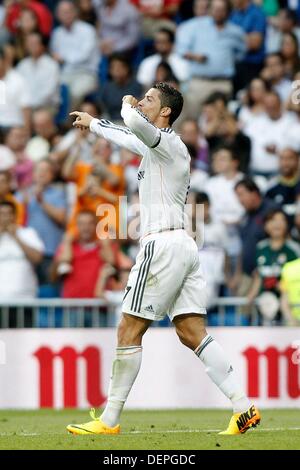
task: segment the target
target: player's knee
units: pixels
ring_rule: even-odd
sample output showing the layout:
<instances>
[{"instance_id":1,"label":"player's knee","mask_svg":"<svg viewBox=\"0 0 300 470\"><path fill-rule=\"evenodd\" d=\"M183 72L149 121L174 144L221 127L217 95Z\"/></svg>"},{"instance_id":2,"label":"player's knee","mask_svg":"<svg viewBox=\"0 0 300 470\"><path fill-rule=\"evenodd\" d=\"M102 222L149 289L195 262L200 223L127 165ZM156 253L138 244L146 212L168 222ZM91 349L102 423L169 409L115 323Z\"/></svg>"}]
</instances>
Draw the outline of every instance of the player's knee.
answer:
<instances>
[{"instance_id":1,"label":"player's knee","mask_svg":"<svg viewBox=\"0 0 300 470\"><path fill-rule=\"evenodd\" d=\"M148 323L147 325L142 322L135 319L135 317L129 317L124 315L119 325L118 330L118 346L123 347L135 345L141 345L143 335L148 327Z\"/></svg>"},{"instance_id":2,"label":"player's knee","mask_svg":"<svg viewBox=\"0 0 300 470\"><path fill-rule=\"evenodd\" d=\"M185 331L177 330L176 330L178 337L181 343L187 347L191 349L193 349L193 339L192 335Z\"/></svg>"},{"instance_id":3,"label":"player's knee","mask_svg":"<svg viewBox=\"0 0 300 470\"><path fill-rule=\"evenodd\" d=\"M176 330L178 337L182 344L189 348L189 349L194 350L198 347L202 340L206 335L206 332L204 328L203 331L198 330L197 332L189 330L185 330L177 329Z\"/></svg>"}]
</instances>

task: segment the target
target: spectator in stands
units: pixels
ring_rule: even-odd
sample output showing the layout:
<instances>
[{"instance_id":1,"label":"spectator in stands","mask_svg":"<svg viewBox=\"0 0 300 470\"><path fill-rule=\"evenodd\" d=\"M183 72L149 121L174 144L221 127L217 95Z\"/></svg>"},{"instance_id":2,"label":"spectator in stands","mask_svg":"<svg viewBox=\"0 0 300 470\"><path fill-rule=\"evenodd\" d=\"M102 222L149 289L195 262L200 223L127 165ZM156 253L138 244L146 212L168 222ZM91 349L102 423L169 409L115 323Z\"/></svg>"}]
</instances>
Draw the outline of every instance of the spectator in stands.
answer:
<instances>
[{"instance_id":1,"label":"spectator in stands","mask_svg":"<svg viewBox=\"0 0 300 470\"><path fill-rule=\"evenodd\" d=\"M93 159L92 164L87 164L79 160L77 155L69 156L65 162L63 168L63 175L67 180L75 182L77 186L77 199L68 229L73 232L76 230L76 214L82 210L89 210L100 217L99 232L98 236L107 236L109 231L111 237L118 238L119 216L119 196L124 195L124 172L123 167L119 164L114 164L111 160L113 152L112 144L103 138L99 138L96 142L93 149ZM107 211L106 217L102 212L101 207Z\"/></svg>"},{"instance_id":2,"label":"spectator in stands","mask_svg":"<svg viewBox=\"0 0 300 470\"><path fill-rule=\"evenodd\" d=\"M229 11L229 4L224 0L213 0L211 7L211 16L195 18L180 26L177 32L177 51L181 56L190 61L190 66L191 78L186 95L188 117L197 118L199 114L201 105L212 92L217 91L221 91L226 94L230 95L232 91L232 85L231 80L235 71L235 62L238 57L242 58L246 48L242 29L228 21Z\"/></svg>"},{"instance_id":3,"label":"spectator in stands","mask_svg":"<svg viewBox=\"0 0 300 470\"><path fill-rule=\"evenodd\" d=\"M294 218L293 225L291 228L291 238L300 244L300 203L299 199L295 205L295 214Z\"/></svg>"},{"instance_id":4,"label":"spectator in stands","mask_svg":"<svg viewBox=\"0 0 300 470\"><path fill-rule=\"evenodd\" d=\"M103 269L107 267L106 264L110 267L115 264L115 254L109 240L97 240L96 233L97 218L94 212L86 210L82 210L76 215L77 234L76 238L73 234L66 233L61 244L58 249L55 257L56 275L63 277L62 288L62 298L92 298L97 297L97 286L100 280L103 276Z\"/></svg>"},{"instance_id":5,"label":"spectator in stands","mask_svg":"<svg viewBox=\"0 0 300 470\"><path fill-rule=\"evenodd\" d=\"M265 106L266 114L254 120L248 124L246 131L251 140L251 169L254 174L258 175L262 175L268 178L277 174L279 169L279 163L278 152L282 149L289 146L288 132L291 126L295 121L295 117L288 113L282 110L282 105L279 95L274 91L266 93L264 102Z\"/></svg>"},{"instance_id":6,"label":"spectator in stands","mask_svg":"<svg viewBox=\"0 0 300 470\"><path fill-rule=\"evenodd\" d=\"M255 4L250 0L231 0L234 8L231 14L230 19L233 23L241 27L246 35L247 53L243 60L239 61L236 66L235 85L235 91L242 89L254 78L258 76L263 64L265 47L266 21L265 15L261 7Z\"/></svg>"},{"instance_id":7,"label":"spectator in stands","mask_svg":"<svg viewBox=\"0 0 300 470\"><path fill-rule=\"evenodd\" d=\"M9 41L10 35L6 27L5 23L6 9L4 5L2 3L0 6L0 47L4 47L2 46Z\"/></svg>"},{"instance_id":8,"label":"spectator in stands","mask_svg":"<svg viewBox=\"0 0 300 470\"><path fill-rule=\"evenodd\" d=\"M52 29L52 25L53 21L51 12L49 10L46 5L39 1L33 0L20 0L16 2L13 2L8 6L6 18L6 23L8 28L12 34L15 34L17 31L21 15L24 10L29 10L33 12L36 16L38 21L38 25L40 30L43 35L48 36L50 35Z\"/></svg>"},{"instance_id":9,"label":"spectator in stands","mask_svg":"<svg viewBox=\"0 0 300 470\"><path fill-rule=\"evenodd\" d=\"M194 222L196 226L196 242L199 248L199 255L200 261L204 274L207 285L207 303L208 307L213 307L215 299L219 296L221 284L224 284L224 280L226 253L227 238L225 228L221 222L216 220L211 216L210 205L210 199L206 193L198 191L195 195L195 204L201 205L202 209L197 216L194 212Z\"/></svg>"},{"instance_id":10,"label":"spectator in stands","mask_svg":"<svg viewBox=\"0 0 300 470\"><path fill-rule=\"evenodd\" d=\"M265 60L265 66L261 72L261 76L269 85L271 89L275 90L278 94L282 102L283 103L287 102L290 96L292 87L292 82L286 78L285 73L284 60L280 52L276 52L268 55Z\"/></svg>"},{"instance_id":11,"label":"spectator in stands","mask_svg":"<svg viewBox=\"0 0 300 470\"><path fill-rule=\"evenodd\" d=\"M152 39L157 31L162 28L167 28L174 31L176 27L174 20L180 4L181 0L159 0L158 2L155 0L131 0L131 3L135 5L138 9L142 16L142 29L143 37L148 39Z\"/></svg>"},{"instance_id":12,"label":"spectator in stands","mask_svg":"<svg viewBox=\"0 0 300 470\"><path fill-rule=\"evenodd\" d=\"M136 47L137 47L140 34L140 19L138 11L128 0L94 0L98 16L98 20L101 26L99 31L100 39L100 45L101 53L107 57L116 52L121 52L126 54L131 57Z\"/></svg>"},{"instance_id":13,"label":"spectator in stands","mask_svg":"<svg viewBox=\"0 0 300 470\"><path fill-rule=\"evenodd\" d=\"M3 128L23 126L29 131L30 127L30 117L31 113L30 106L30 96L28 90L24 81L20 74L13 68L9 68L7 65L6 59L4 51L0 49L0 78L2 90L5 90L5 98L4 102L1 102L0 125L0 129Z\"/></svg>"},{"instance_id":14,"label":"spectator in stands","mask_svg":"<svg viewBox=\"0 0 300 470\"><path fill-rule=\"evenodd\" d=\"M28 136L28 134L24 128L20 127L16 127L8 130L5 137L5 145L14 153L16 162L13 168L12 172L15 179L15 184L18 189L24 189L32 185L33 171L34 166L32 160L28 156L26 152L26 147Z\"/></svg>"},{"instance_id":15,"label":"spectator in stands","mask_svg":"<svg viewBox=\"0 0 300 470\"><path fill-rule=\"evenodd\" d=\"M109 118L115 121L121 121L120 111L122 106L122 98L126 95L132 95L139 99L142 95L142 87L133 76L130 63L127 57L121 54L114 54L110 57L109 64L109 71L110 79L102 85L100 92L100 100Z\"/></svg>"},{"instance_id":16,"label":"spectator in stands","mask_svg":"<svg viewBox=\"0 0 300 470\"><path fill-rule=\"evenodd\" d=\"M66 223L66 211L67 205L65 189L61 185L53 184L56 176L54 164L48 159L44 159L36 164L34 174L34 186L25 192L17 194L19 200L25 204L27 217L27 225L37 231L45 246L45 255L42 265L39 266L39 275L41 284L45 284L49 281L48 271L54 255L61 241Z\"/></svg>"},{"instance_id":17,"label":"spectator in stands","mask_svg":"<svg viewBox=\"0 0 300 470\"><path fill-rule=\"evenodd\" d=\"M65 134L54 148L50 155L52 159L61 162L63 162L66 157L76 154L80 160L86 163L91 163L93 159L93 147L98 137L88 131L90 130L83 130L72 128ZM93 116L101 116L100 108L94 103L86 100L80 107L80 111L85 112Z\"/></svg>"},{"instance_id":18,"label":"spectator in stands","mask_svg":"<svg viewBox=\"0 0 300 470\"><path fill-rule=\"evenodd\" d=\"M253 302L259 294L258 300L259 310L261 315L273 323L280 323L282 319L279 307L279 302L280 292L279 283L283 266L288 262L295 260L300 257L300 246L289 238L288 220L284 212L279 209L273 209L264 216L264 229L268 238L259 242L256 247L255 264L255 269L251 287L247 295L249 302ZM264 301L265 293L273 294L275 302L274 309L270 301L270 294L267 298L269 301L269 306L265 307L262 303Z\"/></svg>"},{"instance_id":19,"label":"spectator in stands","mask_svg":"<svg viewBox=\"0 0 300 470\"><path fill-rule=\"evenodd\" d=\"M239 170L239 160L238 155L234 152L230 146L222 146L212 154L212 167L216 174L210 178L206 183L204 189L210 200L211 207L210 211L212 219L225 224L228 226L238 224L244 214L244 209L239 200L235 191L235 185L243 178L243 174Z\"/></svg>"},{"instance_id":20,"label":"spectator in stands","mask_svg":"<svg viewBox=\"0 0 300 470\"><path fill-rule=\"evenodd\" d=\"M229 113L226 108L221 107L217 100L212 96L204 103L203 113L205 116L205 120L204 135L209 145L210 155L221 146L226 145L231 146L233 150L239 157L239 169L246 173L248 169L250 159L251 143L249 137L244 134L239 128L237 120L234 115Z\"/></svg>"},{"instance_id":21,"label":"spectator in stands","mask_svg":"<svg viewBox=\"0 0 300 470\"><path fill-rule=\"evenodd\" d=\"M225 245L228 256L228 269L232 274L235 270L237 266L237 260L241 252L241 243L238 228L244 214L244 209L237 197L235 190L235 185L243 178L243 174L239 170L239 158L237 153L229 146L222 146L212 155L212 169L215 175L207 180L204 185L204 189L210 200L210 212L212 220L223 225L224 239L223 247Z\"/></svg>"},{"instance_id":22,"label":"spectator in stands","mask_svg":"<svg viewBox=\"0 0 300 470\"><path fill-rule=\"evenodd\" d=\"M292 10L286 9L281 9L278 15L273 17L274 18L269 18L268 23L265 46L266 46L266 53L268 54L279 51L281 47L284 35L292 33L296 36L299 46L300 44L300 30L297 24L297 15Z\"/></svg>"},{"instance_id":23,"label":"spectator in stands","mask_svg":"<svg viewBox=\"0 0 300 470\"><path fill-rule=\"evenodd\" d=\"M237 183L235 187L236 193L241 204L244 208L246 212L244 217L240 223L239 231L242 243L242 251L240 260L235 275L229 280L229 287L236 295L243 296L248 292L251 282L251 277L255 267L255 256L257 243L265 237L265 233L264 229L263 220L266 214L272 209L276 207L275 203L267 198L263 199L259 189L255 182L249 178L245 178Z\"/></svg>"},{"instance_id":24,"label":"spectator in stands","mask_svg":"<svg viewBox=\"0 0 300 470\"><path fill-rule=\"evenodd\" d=\"M30 33L26 39L26 48L29 55L18 63L17 70L23 78L30 93L30 107L34 109L42 107L47 107L56 112L59 102L59 92L60 70L57 63L47 52L47 47L46 42L41 33L35 32L37 33Z\"/></svg>"},{"instance_id":25,"label":"spectator in stands","mask_svg":"<svg viewBox=\"0 0 300 470\"><path fill-rule=\"evenodd\" d=\"M37 296L37 291L38 283L34 268L42 259L44 247L42 242L37 233L33 228L25 227L20 227L17 223L17 216L16 207L12 201L0 201L0 297L13 300L23 298L33 298Z\"/></svg>"},{"instance_id":26,"label":"spectator in stands","mask_svg":"<svg viewBox=\"0 0 300 470\"><path fill-rule=\"evenodd\" d=\"M266 193L266 197L274 200L275 203L282 208L286 215L292 222L296 211L296 201L300 196L299 162L299 153L290 148L286 148L279 153L279 175L274 180L270 181L270 186Z\"/></svg>"},{"instance_id":27,"label":"spectator in stands","mask_svg":"<svg viewBox=\"0 0 300 470\"><path fill-rule=\"evenodd\" d=\"M54 29L51 39L50 47L54 58L62 67L61 78L62 83L68 85L73 102L73 106L81 102L85 96L95 91L97 86L97 76L99 61L98 43L96 30L93 26L78 19L78 11L75 4L69 0L63 0L58 4L57 11L57 17L61 25Z\"/></svg>"},{"instance_id":28,"label":"spectator in stands","mask_svg":"<svg viewBox=\"0 0 300 470\"><path fill-rule=\"evenodd\" d=\"M15 48L15 57L17 60L21 60L25 58L27 53L26 48L26 40L28 35L34 32L41 32L40 30L37 16L33 10L25 9L20 12L20 17L16 33L14 34L13 41L13 45Z\"/></svg>"},{"instance_id":29,"label":"spectator in stands","mask_svg":"<svg viewBox=\"0 0 300 470\"><path fill-rule=\"evenodd\" d=\"M194 147L195 155L195 167L201 170L206 172L209 170L208 149L208 145L200 128L196 120L188 119L183 121L180 128L180 132L181 138L186 145ZM194 187L195 191L202 189Z\"/></svg>"},{"instance_id":30,"label":"spectator in stands","mask_svg":"<svg viewBox=\"0 0 300 470\"><path fill-rule=\"evenodd\" d=\"M13 204L15 208L16 216L16 223L19 225L24 225L25 221L25 214L24 207L15 197L12 192L13 182L11 172L7 171L0 171L0 203L5 202L9 202Z\"/></svg>"},{"instance_id":31,"label":"spectator in stands","mask_svg":"<svg viewBox=\"0 0 300 470\"><path fill-rule=\"evenodd\" d=\"M281 294L281 309L285 320L285 324L289 326L300 326L300 288L300 258L285 264L282 269L281 276L280 286Z\"/></svg>"},{"instance_id":32,"label":"spectator in stands","mask_svg":"<svg viewBox=\"0 0 300 470\"><path fill-rule=\"evenodd\" d=\"M155 71L154 81L152 83L150 87L154 85L155 83L164 82L170 83L171 82L176 82L176 88L179 89L179 83L177 79L173 73L171 68L167 61L163 61L158 64L158 65ZM146 88L149 89L149 87Z\"/></svg>"},{"instance_id":33,"label":"spectator in stands","mask_svg":"<svg viewBox=\"0 0 300 470\"><path fill-rule=\"evenodd\" d=\"M204 170L198 166L199 163L197 159L198 156L197 151L197 146L190 144L186 143L189 154L191 158L190 167L190 191L198 192L202 189L209 178L208 172Z\"/></svg>"},{"instance_id":34,"label":"spectator in stands","mask_svg":"<svg viewBox=\"0 0 300 470\"><path fill-rule=\"evenodd\" d=\"M90 24L95 27L97 28L98 26L98 21L97 14L95 8L93 4L93 0L76 0L76 2L78 9L78 16L80 20Z\"/></svg>"},{"instance_id":35,"label":"spectator in stands","mask_svg":"<svg viewBox=\"0 0 300 470\"><path fill-rule=\"evenodd\" d=\"M4 145L0 145L0 171L5 171L9 170L10 171L12 170L16 163L16 158L14 154L8 147Z\"/></svg>"},{"instance_id":36,"label":"spectator in stands","mask_svg":"<svg viewBox=\"0 0 300 470\"><path fill-rule=\"evenodd\" d=\"M37 161L47 157L49 153L54 149L57 142L58 130L54 120L53 113L48 109L42 108L35 111L32 119L34 135L29 141L26 150L28 154L32 160Z\"/></svg>"},{"instance_id":37,"label":"spectator in stands","mask_svg":"<svg viewBox=\"0 0 300 470\"><path fill-rule=\"evenodd\" d=\"M264 115L265 111L265 107L264 102L267 89L267 85L263 79L259 78L254 78L250 83L248 87L245 95L243 98L243 103L239 111L238 116L238 120L240 126L245 132L249 123L251 124L253 120L257 117Z\"/></svg>"},{"instance_id":38,"label":"spectator in stands","mask_svg":"<svg viewBox=\"0 0 300 470\"><path fill-rule=\"evenodd\" d=\"M208 14L209 4L209 0L193 0L195 1L187 0L182 0L179 6L179 11L178 13L181 20L183 21L196 17L206 16Z\"/></svg>"},{"instance_id":39,"label":"spectator in stands","mask_svg":"<svg viewBox=\"0 0 300 470\"><path fill-rule=\"evenodd\" d=\"M137 80L146 90L153 84L156 70L158 65L163 61L168 63L172 72L180 82L185 82L189 77L189 69L188 62L181 57L173 50L175 38L175 35L173 31L166 29L160 29L155 35L154 42L155 54L145 58L139 66L137 74Z\"/></svg>"},{"instance_id":40,"label":"spectator in stands","mask_svg":"<svg viewBox=\"0 0 300 470\"><path fill-rule=\"evenodd\" d=\"M283 58L284 64L284 70L285 76L289 78L289 79L293 79L294 75L300 70L299 45L298 39L294 33L285 33L282 38L282 42L280 51Z\"/></svg>"}]
</instances>

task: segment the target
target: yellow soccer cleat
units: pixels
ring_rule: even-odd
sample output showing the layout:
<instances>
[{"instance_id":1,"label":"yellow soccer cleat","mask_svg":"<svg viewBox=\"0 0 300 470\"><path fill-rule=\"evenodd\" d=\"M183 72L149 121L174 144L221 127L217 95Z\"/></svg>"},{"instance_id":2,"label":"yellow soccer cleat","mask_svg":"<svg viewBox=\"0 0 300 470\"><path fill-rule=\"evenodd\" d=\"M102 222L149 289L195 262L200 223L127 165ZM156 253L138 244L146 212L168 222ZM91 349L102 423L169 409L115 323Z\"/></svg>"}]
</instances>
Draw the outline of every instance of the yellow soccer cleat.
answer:
<instances>
[{"instance_id":1,"label":"yellow soccer cleat","mask_svg":"<svg viewBox=\"0 0 300 470\"><path fill-rule=\"evenodd\" d=\"M258 409L253 405L245 412L239 413L235 413L232 417L226 430L219 433L221 435L235 435L242 434L252 427L256 427L260 422L261 418Z\"/></svg>"},{"instance_id":2,"label":"yellow soccer cleat","mask_svg":"<svg viewBox=\"0 0 300 470\"><path fill-rule=\"evenodd\" d=\"M73 434L80 435L103 434L120 434L120 425L113 427L109 427L102 422L101 419L95 416L95 411L93 408L90 412L90 416L91 416L93 420L89 422L82 424L72 424L68 425L66 429Z\"/></svg>"}]
</instances>

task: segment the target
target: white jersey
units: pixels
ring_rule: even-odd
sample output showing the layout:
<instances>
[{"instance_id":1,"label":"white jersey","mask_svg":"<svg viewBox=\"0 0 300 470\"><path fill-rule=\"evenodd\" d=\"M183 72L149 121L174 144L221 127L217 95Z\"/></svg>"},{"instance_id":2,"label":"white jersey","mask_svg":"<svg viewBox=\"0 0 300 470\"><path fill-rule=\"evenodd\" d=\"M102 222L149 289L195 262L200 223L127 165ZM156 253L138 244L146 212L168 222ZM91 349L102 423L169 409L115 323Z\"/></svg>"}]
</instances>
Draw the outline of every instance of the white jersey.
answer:
<instances>
[{"instance_id":1,"label":"white jersey","mask_svg":"<svg viewBox=\"0 0 300 470\"><path fill-rule=\"evenodd\" d=\"M105 119L93 119L90 125L90 130L94 133L141 156L142 158L138 171L141 224L141 236L166 230L185 228L185 217L184 212L186 199L189 187L190 171L190 158L187 148L180 138L171 128L161 129L154 126L140 111L126 102L122 107L121 114L127 127L118 126Z\"/></svg>"}]
</instances>

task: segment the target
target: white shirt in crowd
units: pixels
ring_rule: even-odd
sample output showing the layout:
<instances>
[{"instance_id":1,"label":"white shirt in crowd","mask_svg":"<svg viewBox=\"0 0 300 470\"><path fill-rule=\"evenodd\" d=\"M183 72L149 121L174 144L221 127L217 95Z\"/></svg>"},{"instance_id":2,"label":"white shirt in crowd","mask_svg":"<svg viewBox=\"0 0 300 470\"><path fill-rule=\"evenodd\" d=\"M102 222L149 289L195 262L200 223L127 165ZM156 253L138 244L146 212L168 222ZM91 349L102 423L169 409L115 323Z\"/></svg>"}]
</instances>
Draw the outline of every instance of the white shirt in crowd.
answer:
<instances>
[{"instance_id":1,"label":"white shirt in crowd","mask_svg":"<svg viewBox=\"0 0 300 470\"><path fill-rule=\"evenodd\" d=\"M300 152L300 120L296 120L296 121L292 123L287 132L286 139L288 143L288 147L293 149L298 152Z\"/></svg>"},{"instance_id":2,"label":"white shirt in crowd","mask_svg":"<svg viewBox=\"0 0 300 470\"><path fill-rule=\"evenodd\" d=\"M145 87L150 87L154 83L156 70L161 61L163 60L160 54L154 54L144 59L141 63L138 69L137 74L137 81ZM180 82L184 82L190 78L189 67L188 62L181 57L175 53L171 53L168 57L166 61L170 66L175 76Z\"/></svg>"},{"instance_id":3,"label":"white shirt in crowd","mask_svg":"<svg viewBox=\"0 0 300 470\"><path fill-rule=\"evenodd\" d=\"M241 244L238 229L238 225L243 216L245 211L243 207L240 203L235 192L235 184L244 177L242 173L237 173L233 179L229 179L222 175L218 175L214 176L208 180L203 190L208 194L211 205L210 212L212 219L215 223L223 224L223 233L224 239L223 244L226 248L228 255L233 257L238 256L241 250Z\"/></svg>"},{"instance_id":4,"label":"white shirt in crowd","mask_svg":"<svg viewBox=\"0 0 300 470\"><path fill-rule=\"evenodd\" d=\"M198 221L197 228L204 237L204 241L199 236L199 257L204 276L207 286L207 303L208 307L214 306L214 300L218 297L220 285L224 282L225 256L226 254L227 239L226 228L222 223L212 221L204 224Z\"/></svg>"},{"instance_id":5,"label":"white shirt in crowd","mask_svg":"<svg viewBox=\"0 0 300 470\"><path fill-rule=\"evenodd\" d=\"M246 133L249 125L251 126L253 121L257 119L262 116L263 116L267 115L263 111L255 113L247 106L242 106L239 111L238 116L239 127Z\"/></svg>"},{"instance_id":6,"label":"white shirt in crowd","mask_svg":"<svg viewBox=\"0 0 300 470\"><path fill-rule=\"evenodd\" d=\"M203 189L206 183L209 179L209 175L203 170L196 168L192 170L190 180L190 191L197 191L195 192L203 191Z\"/></svg>"},{"instance_id":7,"label":"white shirt in crowd","mask_svg":"<svg viewBox=\"0 0 300 470\"><path fill-rule=\"evenodd\" d=\"M19 62L17 69L25 81L30 94L30 107L35 108L46 106L57 105L59 102L60 71L58 63L47 54L44 54L36 60L31 57L28 57Z\"/></svg>"},{"instance_id":8,"label":"white shirt in crowd","mask_svg":"<svg viewBox=\"0 0 300 470\"><path fill-rule=\"evenodd\" d=\"M30 107L30 94L22 75L14 69L10 69L2 80L1 89L1 95L3 94L1 101L0 126L9 127L20 127L24 125L24 118L22 112L24 108Z\"/></svg>"},{"instance_id":9,"label":"white shirt in crowd","mask_svg":"<svg viewBox=\"0 0 300 470\"><path fill-rule=\"evenodd\" d=\"M284 78L277 84L273 86L273 89L277 92L280 97L281 101L284 103L288 101L290 97L293 90L292 87L292 81Z\"/></svg>"},{"instance_id":10,"label":"white shirt in crowd","mask_svg":"<svg viewBox=\"0 0 300 470\"><path fill-rule=\"evenodd\" d=\"M98 40L96 30L93 26L77 19L69 30L62 26L55 28L51 37L50 49L52 53L58 54L64 61L64 63L62 71L66 73L79 72L91 73L96 74L97 72L100 56L98 44Z\"/></svg>"},{"instance_id":11,"label":"white shirt in crowd","mask_svg":"<svg viewBox=\"0 0 300 470\"><path fill-rule=\"evenodd\" d=\"M227 224L235 224L239 222L244 214L244 209L238 199L234 189L237 182L243 178L243 174L238 172L233 179L229 179L221 174L209 178L204 187L204 191L208 194L211 204L210 213L213 220L217 222L221 222Z\"/></svg>"},{"instance_id":12,"label":"white shirt in crowd","mask_svg":"<svg viewBox=\"0 0 300 470\"><path fill-rule=\"evenodd\" d=\"M288 135L288 131L290 127L297 118L291 113L284 112L278 120L272 120L267 115L254 119L251 124L250 122L244 132L248 135L251 140L251 159L250 164L253 171L265 173L279 172L279 159L277 154L269 152L266 147L275 146L277 152L289 146Z\"/></svg>"},{"instance_id":13,"label":"white shirt in crowd","mask_svg":"<svg viewBox=\"0 0 300 470\"><path fill-rule=\"evenodd\" d=\"M32 298L36 297L38 284L36 275L33 266L27 258L23 250L14 238L9 234L4 232L0 237L0 298ZM17 230L17 236L26 244L42 253L44 249L43 243L34 229L30 228L19 227Z\"/></svg>"}]
</instances>

